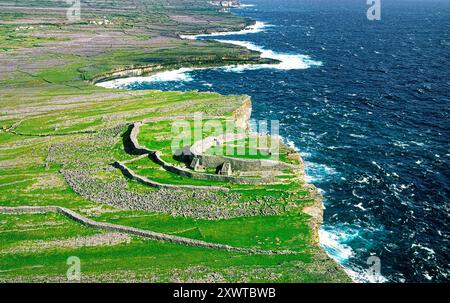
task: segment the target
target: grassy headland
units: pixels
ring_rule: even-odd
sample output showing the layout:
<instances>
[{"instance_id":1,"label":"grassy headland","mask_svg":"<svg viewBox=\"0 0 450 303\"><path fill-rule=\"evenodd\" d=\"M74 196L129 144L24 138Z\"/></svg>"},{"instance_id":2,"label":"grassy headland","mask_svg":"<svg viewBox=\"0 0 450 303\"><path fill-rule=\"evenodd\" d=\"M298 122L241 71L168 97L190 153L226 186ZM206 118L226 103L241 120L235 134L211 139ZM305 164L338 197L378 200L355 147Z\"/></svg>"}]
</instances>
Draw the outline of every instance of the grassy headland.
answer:
<instances>
[{"instance_id":1,"label":"grassy headland","mask_svg":"<svg viewBox=\"0 0 450 303\"><path fill-rule=\"evenodd\" d=\"M66 281L67 258L74 255L81 259L82 280L87 281L143 281L158 282L181 281L223 281L326 282L349 281L349 277L318 247L316 229L320 221L320 198L299 176L289 176L282 183L263 185L216 184L228 187L229 192L201 194L188 190L155 189L129 179L110 165L116 161L134 160L136 156L127 151L124 137L131 122L147 120L138 139L149 147L167 151L167 145L160 139L156 147L153 139L167 131L168 123L178 117L192 118L193 112L201 112L207 117L230 118L248 99L244 96L223 96L215 93L143 91L127 91L107 89L93 85L94 81L116 77L120 72L134 70L160 70L194 66L211 66L235 63L259 63L263 61L258 54L236 46L214 42L180 40L178 34L242 29L249 21L231 14L219 13L204 0L172 0L168 6L166 1L83 1L82 20L77 23L67 23L65 1L28 0L0 5L0 206L63 206L96 221L117 224L214 243L267 250L288 250L296 253L266 255L231 252L145 239L131 235L112 235L108 232L85 227L59 214L0 214L0 281ZM134 170L161 183L210 185L214 182L184 178L161 169L145 157L130 163Z\"/></svg>"}]
</instances>

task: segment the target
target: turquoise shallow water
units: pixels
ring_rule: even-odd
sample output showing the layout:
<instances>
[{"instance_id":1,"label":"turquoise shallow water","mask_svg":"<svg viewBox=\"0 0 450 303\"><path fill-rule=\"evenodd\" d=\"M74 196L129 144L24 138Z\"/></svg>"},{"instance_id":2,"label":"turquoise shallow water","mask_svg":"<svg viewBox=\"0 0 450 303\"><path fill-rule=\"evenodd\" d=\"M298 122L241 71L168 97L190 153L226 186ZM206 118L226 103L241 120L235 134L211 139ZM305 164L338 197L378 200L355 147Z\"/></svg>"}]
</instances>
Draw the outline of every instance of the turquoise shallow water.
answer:
<instances>
[{"instance_id":1,"label":"turquoise shallow water","mask_svg":"<svg viewBox=\"0 0 450 303\"><path fill-rule=\"evenodd\" d=\"M382 276L389 281L449 281L449 268L450 129L449 125L450 105L450 68L450 5L448 1L382 0L382 21L370 22L366 19L367 1L351 0L289 1L249 0L243 2L250 5L234 12L272 25L249 30L245 35L239 34L206 38L238 41L245 46L262 50L264 55L280 58L285 63L281 66L272 67L184 70L141 80L129 81L121 85L130 89L197 90L251 95L254 103L253 116L257 119L276 119L281 121L281 135L298 148L306 161L309 180L322 190L325 198L325 223L321 232L321 241L328 253L353 273L356 280L369 281L367 259L371 256L379 256Z\"/></svg>"}]
</instances>

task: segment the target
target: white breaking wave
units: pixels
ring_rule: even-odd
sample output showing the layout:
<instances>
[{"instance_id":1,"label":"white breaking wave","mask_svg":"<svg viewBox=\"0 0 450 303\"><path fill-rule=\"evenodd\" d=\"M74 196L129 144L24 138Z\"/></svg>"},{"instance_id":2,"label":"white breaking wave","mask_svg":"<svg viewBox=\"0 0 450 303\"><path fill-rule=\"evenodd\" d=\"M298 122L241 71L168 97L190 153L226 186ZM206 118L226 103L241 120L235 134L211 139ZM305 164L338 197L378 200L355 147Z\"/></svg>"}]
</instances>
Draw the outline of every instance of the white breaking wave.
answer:
<instances>
[{"instance_id":1,"label":"white breaking wave","mask_svg":"<svg viewBox=\"0 0 450 303\"><path fill-rule=\"evenodd\" d=\"M428 253L434 255L435 253L435 251L434 250L420 244L413 244L412 243L411 248L416 248L416 247L427 252Z\"/></svg>"},{"instance_id":2,"label":"white breaking wave","mask_svg":"<svg viewBox=\"0 0 450 303\"><path fill-rule=\"evenodd\" d=\"M380 274L375 275L359 270L356 271L351 269L344 268L344 271L351 277L354 282L363 283L385 283L389 281L385 278L385 277Z\"/></svg>"},{"instance_id":3,"label":"white breaking wave","mask_svg":"<svg viewBox=\"0 0 450 303\"><path fill-rule=\"evenodd\" d=\"M177 70L160 72L151 76L137 77L132 77L103 82L96 85L107 88L124 88L133 83L167 82L171 81L188 82L193 80L189 73L195 70L201 70L205 69L214 70L222 70L228 72L234 72L239 73L247 70L270 69L286 70L305 69L314 66L319 66L323 64L319 61L312 60L308 55L281 53L265 49L250 42L245 41L229 40L214 39L212 40L244 47L250 50L260 52L261 58L277 60L280 63L268 64L254 64L232 65L220 67L204 68L181 68ZM272 26L263 22L257 21L256 23L240 31L230 32L222 32L200 35L179 35L183 39L187 39L194 40L199 38L238 35L244 35L258 33Z\"/></svg>"},{"instance_id":4,"label":"white breaking wave","mask_svg":"<svg viewBox=\"0 0 450 303\"><path fill-rule=\"evenodd\" d=\"M181 68L176 70L161 72L150 76L142 77L132 77L119 79L98 83L97 85L102 87L109 88L125 88L129 85L133 83L145 83L160 82L181 81L186 82L193 81L193 79L189 74L190 71L195 70L192 68Z\"/></svg>"},{"instance_id":5,"label":"white breaking wave","mask_svg":"<svg viewBox=\"0 0 450 303\"><path fill-rule=\"evenodd\" d=\"M243 47L253 51L261 52L261 58L268 59L278 60L281 63L269 64L255 64L257 65L248 64L222 67L221 69L232 72L241 72L245 70L254 70L266 68L271 68L283 70L306 69L312 66L321 66L323 62L312 60L308 55L295 54L281 53L266 49L248 41L213 39L211 39L219 42L226 43ZM184 39L196 39L200 38L224 36L237 35L244 35L262 32L267 28L273 26L263 22L256 21L256 23L240 31L232 32L223 32L200 35L181 35L180 37Z\"/></svg>"},{"instance_id":6,"label":"white breaking wave","mask_svg":"<svg viewBox=\"0 0 450 303\"><path fill-rule=\"evenodd\" d=\"M271 59L276 60L281 62L273 64L242 65L234 67L231 67L231 71L234 71L234 69L238 69L238 71L247 70L266 68L271 68L283 70L306 69L313 66L319 66L323 64L319 61L314 61L308 55L279 53L271 50L267 50L250 42L245 41L227 40L215 40L217 41L244 47L250 50L260 52L261 54L261 58L267 59Z\"/></svg>"},{"instance_id":7,"label":"white breaking wave","mask_svg":"<svg viewBox=\"0 0 450 303\"><path fill-rule=\"evenodd\" d=\"M254 25L251 25L242 30L238 31L220 32L216 32L208 34L192 35L180 35L180 38L185 39L191 40L195 40L199 38L211 37L220 36L241 35L252 34L262 32L268 27L269 27L273 26L260 21L256 21Z\"/></svg>"},{"instance_id":8,"label":"white breaking wave","mask_svg":"<svg viewBox=\"0 0 450 303\"><path fill-rule=\"evenodd\" d=\"M338 173L334 168L321 163L313 162L307 161L309 160L304 160L305 167L306 169L306 173L305 180L309 183L321 182L326 180L331 177L335 177Z\"/></svg>"},{"instance_id":9,"label":"white breaking wave","mask_svg":"<svg viewBox=\"0 0 450 303\"><path fill-rule=\"evenodd\" d=\"M322 227L319 230L319 237L320 243L330 257L343 266L344 271L351 277L354 282L365 283L384 283L388 281L381 273L375 273L370 270L371 263L370 265L369 262L366 268L361 268L348 264L349 259L356 255L350 246L345 243L358 236L358 231L347 228L332 227L330 231Z\"/></svg>"},{"instance_id":10,"label":"white breaking wave","mask_svg":"<svg viewBox=\"0 0 450 303\"><path fill-rule=\"evenodd\" d=\"M308 161L305 159L311 157L311 153L307 152L303 152L297 147L293 141L282 137L283 142L288 146L298 152L301 156L303 160L305 167L305 181L308 183L313 183L317 181L321 181L326 178L331 176L337 174L337 171L333 168L326 165ZM324 191L319 188L318 189L323 195Z\"/></svg>"},{"instance_id":11,"label":"white breaking wave","mask_svg":"<svg viewBox=\"0 0 450 303\"><path fill-rule=\"evenodd\" d=\"M241 3L240 8L245 8L254 7L257 5L251 4L242 4Z\"/></svg>"},{"instance_id":12,"label":"white breaking wave","mask_svg":"<svg viewBox=\"0 0 450 303\"><path fill-rule=\"evenodd\" d=\"M342 232L338 234L330 232L322 228L319 231L319 236L320 242L329 255L333 257L338 263L342 264L347 262L350 257L354 256L354 253L350 246L342 243L344 238L348 237L348 235Z\"/></svg>"}]
</instances>

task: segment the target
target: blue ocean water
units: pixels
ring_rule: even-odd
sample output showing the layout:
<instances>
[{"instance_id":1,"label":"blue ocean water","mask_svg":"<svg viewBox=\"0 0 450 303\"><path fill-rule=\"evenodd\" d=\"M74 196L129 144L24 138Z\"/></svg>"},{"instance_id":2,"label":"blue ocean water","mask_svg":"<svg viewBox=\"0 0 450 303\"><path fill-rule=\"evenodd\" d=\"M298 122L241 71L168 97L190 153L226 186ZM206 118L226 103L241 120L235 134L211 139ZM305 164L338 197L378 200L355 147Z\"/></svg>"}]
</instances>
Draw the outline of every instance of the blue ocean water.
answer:
<instances>
[{"instance_id":1,"label":"blue ocean water","mask_svg":"<svg viewBox=\"0 0 450 303\"><path fill-rule=\"evenodd\" d=\"M297 147L305 158L309 180L322 190L325 198L325 222L321 232L322 244L329 254L353 273L356 279L367 281L368 256L380 257L381 274L389 281L402 282L449 281L450 257L449 209L450 205L450 67L450 1L428 0L382 0L381 21L368 21L366 17L368 6L365 0L244 0L245 7L233 12L272 25L261 30L242 35L218 36L216 39L246 41L285 56L286 64L299 64L298 59L305 65L297 68L215 69L183 71L173 77L127 83L126 88L133 89L189 90L216 91L225 94L249 94L253 100L253 117L257 119L276 119L281 121L281 135Z\"/></svg>"}]
</instances>

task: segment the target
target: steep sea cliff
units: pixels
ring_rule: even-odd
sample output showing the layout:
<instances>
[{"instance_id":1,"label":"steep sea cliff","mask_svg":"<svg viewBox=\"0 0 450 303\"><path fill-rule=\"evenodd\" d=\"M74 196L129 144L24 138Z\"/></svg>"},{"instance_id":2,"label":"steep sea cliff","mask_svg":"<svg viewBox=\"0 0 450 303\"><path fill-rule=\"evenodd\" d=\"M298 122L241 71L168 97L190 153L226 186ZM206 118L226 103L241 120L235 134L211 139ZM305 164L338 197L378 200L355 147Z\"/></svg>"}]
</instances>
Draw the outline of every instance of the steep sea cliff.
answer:
<instances>
[{"instance_id":1,"label":"steep sea cliff","mask_svg":"<svg viewBox=\"0 0 450 303\"><path fill-rule=\"evenodd\" d=\"M268 50L262 48L249 42L217 39L218 42L231 44L248 49L260 54L260 60L253 60L256 62L242 64L235 62L208 64L200 64L194 61L190 62L185 62L176 66L168 65L149 66L136 68L124 69L97 76L93 81L96 85L107 88L118 88L133 89L133 85L140 83L146 83L180 81L188 80L187 75L191 71L212 70L223 70L229 72L241 72L247 70L272 69L279 70L287 70L306 69L312 66L320 66L321 62L312 60L309 56L296 54L278 53ZM288 147L296 149L296 156L302 164L301 176L312 197L314 202L303 209L305 213L311 216L310 223L310 227L312 231L312 237L315 244L320 245L320 228L323 222L323 197L319 189L312 184L308 184L305 172L304 162L300 153L296 147L290 142L284 139L284 144ZM217 37L237 36L258 33L263 31L271 25L258 21L253 21L246 27L239 31L229 32L214 32L209 34L187 35L181 35L180 38L193 40L200 39L213 40ZM245 129L249 129L251 124L252 106L251 98L249 95L241 107L233 112L232 116L239 126Z\"/></svg>"},{"instance_id":2,"label":"steep sea cliff","mask_svg":"<svg viewBox=\"0 0 450 303\"><path fill-rule=\"evenodd\" d=\"M367 273L369 258L378 257L383 278L395 282L449 281L448 248L449 159L448 148L448 71L442 68L447 60L450 39L445 16L450 13L449 4L412 1L413 5L402 2L385 2L385 14L380 22L368 22L365 3L354 1L315 3L284 0L275 5L270 1L248 2L255 5L235 12L241 15L262 21L268 25L258 31L251 27L244 35L225 36L221 33L213 38L261 50L263 54L285 59L286 64L281 66L232 66L209 69L186 69L115 84L129 89L198 90L251 95L254 102L253 117L257 119L276 119L281 121L281 132L287 141L299 149L305 161L308 181L320 188L324 197L325 211L324 225L321 229L321 243L331 256L350 271L355 279L362 281L374 281Z\"/></svg>"}]
</instances>

